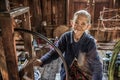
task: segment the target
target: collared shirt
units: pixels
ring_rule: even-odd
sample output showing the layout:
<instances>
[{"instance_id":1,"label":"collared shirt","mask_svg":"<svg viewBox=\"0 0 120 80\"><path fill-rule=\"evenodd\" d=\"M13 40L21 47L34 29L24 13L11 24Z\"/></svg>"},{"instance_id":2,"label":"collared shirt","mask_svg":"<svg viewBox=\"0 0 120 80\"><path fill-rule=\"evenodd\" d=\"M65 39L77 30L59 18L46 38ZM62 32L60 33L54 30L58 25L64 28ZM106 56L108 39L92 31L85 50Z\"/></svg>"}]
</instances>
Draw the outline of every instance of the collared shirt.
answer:
<instances>
[{"instance_id":1,"label":"collared shirt","mask_svg":"<svg viewBox=\"0 0 120 80\"><path fill-rule=\"evenodd\" d=\"M68 67L69 68L71 64L74 59L74 58L78 58L79 54L85 54L87 65L89 66L89 70L91 71L92 76L92 80L102 80L102 65L99 59L98 53L96 47L95 41L93 37L89 34L88 35L85 31L78 42L75 42L73 36L73 31L69 31L65 33L60 37L60 38L56 44L56 46L60 49L63 54L63 55ZM53 49L51 50L41 58L41 59L44 65L45 64L46 64L52 61L53 60L57 59L59 56L55 50ZM65 76L65 70L63 64L61 66L61 73L60 71L61 76L61 80L64 80Z\"/></svg>"}]
</instances>

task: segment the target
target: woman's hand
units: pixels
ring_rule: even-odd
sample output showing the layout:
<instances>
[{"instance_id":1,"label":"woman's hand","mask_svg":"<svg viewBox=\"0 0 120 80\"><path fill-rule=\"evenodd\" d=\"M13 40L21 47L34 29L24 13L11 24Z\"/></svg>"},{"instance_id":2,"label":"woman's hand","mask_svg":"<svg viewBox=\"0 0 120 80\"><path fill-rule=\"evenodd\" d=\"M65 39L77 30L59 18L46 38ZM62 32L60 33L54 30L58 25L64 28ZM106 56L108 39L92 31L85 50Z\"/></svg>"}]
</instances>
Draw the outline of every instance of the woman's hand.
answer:
<instances>
[{"instance_id":1,"label":"woman's hand","mask_svg":"<svg viewBox=\"0 0 120 80\"><path fill-rule=\"evenodd\" d=\"M33 62L34 66L41 66L42 65L42 61L40 59L36 59L34 63Z\"/></svg>"}]
</instances>

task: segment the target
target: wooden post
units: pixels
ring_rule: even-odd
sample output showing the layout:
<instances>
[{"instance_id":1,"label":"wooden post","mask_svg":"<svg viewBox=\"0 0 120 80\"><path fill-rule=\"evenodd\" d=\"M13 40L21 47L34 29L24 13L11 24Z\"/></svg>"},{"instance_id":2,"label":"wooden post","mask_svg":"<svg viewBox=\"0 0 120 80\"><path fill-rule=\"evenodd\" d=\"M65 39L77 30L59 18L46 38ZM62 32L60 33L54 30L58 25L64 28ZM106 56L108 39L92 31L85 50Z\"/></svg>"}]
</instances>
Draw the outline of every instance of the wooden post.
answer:
<instances>
[{"instance_id":1,"label":"wooden post","mask_svg":"<svg viewBox=\"0 0 120 80\"><path fill-rule=\"evenodd\" d=\"M114 1L116 0L109 0L109 8L114 8L115 7L114 3L115 5Z\"/></svg>"},{"instance_id":2,"label":"wooden post","mask_svg":"<svg viewBox=\"0 0 120 80\"><path fill-rule=\"evenodd\" d=\"M35 55L33 51L32 44L32 36L30 34L26 34L25 32L24 37L24 43L25 51L29 52L30 59ZM24 13L24 18L23 27L24 29L31 30L31 26L30 17L30 13L28 11L25 15ZM31 64L28 69L27 72L28 70L28 78L29 76L32 80L34 76L32 75L34 74L33 71L33 64Z\"/></svg>"},{"instance_id":3,"label":"wooden post","mask_svg":"<svg viewBox=\"0 0 120 80\"><path fill-rule=\"evenodd\" d=\"M9 76L9 80L19 80L18 71L17 60L16 53L15 55L16 51L15 42L13 32L14 32L14 28L12 27L14 27L13 22L13 18L4 17L0 17L0 24L2 31L2 40L5 53L7 67Z\"/></svg>"},{"instance_id":4,"label":"wooden post","mask_svg":"<svg viewBox=\"0 0 120 80\"><path fill-rule=\"evenodd\" d=\"M93 27L94 27L93 23L94 25L94 17L95 13L94 15L95 9L95 0L92 0L92 6L91 13L92 23Z\"/></svg>"},{"instance_id":5,"label":"wooden post","mask_svg":"<svg viewBox=\"0 0 120 80\"><path fill-rule=\"evenodd\" d=\"M0 70L3 80L9 80L7 67L6 62L4 51L2 42L2 38L0 36Z\"/></svg>"},{"instance_id":6,"label":"wooden post","mask_svg":"<svg viewBox=\"0 0 120 80\"><path fill-rule=\"evenodd\" d=\"M3 45L5 53L6 62L8 71L9 79L10 80L19 80L20 78L18 74L19 74L18 71L18 64L17 66L18 61L17 57L16 50L14 35L14 28L16 23L15 22L14 17L20 16L21 15L25 15L25 17L24 22L23 20L24 26L22 26L26 29L31 30L30 18L29 7L24 7L14 10L12 10L8 12L4 12L0 14L0 24L2 31L2 35ZM24 38L25 46L25 50L30 53L30 57L31 59L33 55L32 52L33 54L32 43L32 39L29 33L29 35L27 34L25 34ZM30 67L30 68L25 69L26 72L28 69L29 73L28 71L28 78L29 76L32 80L33 78L33 68L32 63Z\"/></svg>"},{"instance_id":7,"label":"wooden post","mask_svg":"<svg viewBox=\"0 0 120 80\"><path fill-rule=\"evenodd\" d=\"M41 0L42 4L41 7L42 5L42 10L41 8L42 12L41 10L42 14L42 20L45 21L47 20L47 1L45 0Z\"/></svg>"},{"instance_id":8,"label":"wooden post","mask_svg":"<svg viewBox=\"0 0 120 80\"><path fill-rule=\"evenodd\" d=\"M67 15L69 18L68 22L70 25L70 20L74 19L73 18L74 12L74 1L73 0L69 0L69 7L68 5L69 9L69 13L68 11L69 15Z\"/></svg>"},{"instance_id":9,"label":"wooden post","mask_svg":"<svg viewBox=\"0 0 120 80\"><path fill-rule=\"evenodd\" d=\"M69 9L70 5L69 7L70 2L71 1L67 0L67 4L66 8L67 12L65 13L67 13L66 18L67 16L67 24L68 26L70 22L69 15Z\"/></svg>"},{"instance_id":10,"label":"wooden post","mask_svg":"<svg viewBox=\"0 0 120 80\"><path fill-rule=\"evenodd\" d=\"M9 1L7 0L0 0L0 12L3 11L9 11L10 10Z\"/></svg>"}]
</instances>

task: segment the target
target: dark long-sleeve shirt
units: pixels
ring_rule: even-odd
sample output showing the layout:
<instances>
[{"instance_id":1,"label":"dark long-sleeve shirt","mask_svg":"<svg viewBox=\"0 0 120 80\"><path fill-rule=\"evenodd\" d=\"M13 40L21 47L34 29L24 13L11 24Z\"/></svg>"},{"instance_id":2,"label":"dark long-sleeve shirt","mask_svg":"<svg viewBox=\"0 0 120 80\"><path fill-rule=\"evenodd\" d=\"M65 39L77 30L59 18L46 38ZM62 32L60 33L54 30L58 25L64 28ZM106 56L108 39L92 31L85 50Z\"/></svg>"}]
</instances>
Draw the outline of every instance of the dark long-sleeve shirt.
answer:
<instances>
[{"instance_id":1,"label":"dark long-sleeve shirt","mask_svg":"<svg viewBox=\"0 0 120 80\"><path fill-rule=\"evenodd\" d=\"M88 35L85 31L82 36L78 42L75 42L73 36L73 31L69 31L65 33L61 36L61 37L56 44L56 46L60 49L63 54L63 55L68 67L69 68L72 62L75 57L78 58L78 55L81 54L85 54L85 57L87 58L85 58L90 70L91 70L92 78L92 80L102 80L102 65L99 59L98 53L96 47L95 41L93 37L89 34ZM55 50L53 49L51 50L41 58L41 59L44 65L45 64L46 64L52 61L53 60L57 59L59 56ZM61 66L61 70L60 74L61 76L61 80L63 80L65 77L65 70L63 64Z\"/></svg>"}]
</instances>

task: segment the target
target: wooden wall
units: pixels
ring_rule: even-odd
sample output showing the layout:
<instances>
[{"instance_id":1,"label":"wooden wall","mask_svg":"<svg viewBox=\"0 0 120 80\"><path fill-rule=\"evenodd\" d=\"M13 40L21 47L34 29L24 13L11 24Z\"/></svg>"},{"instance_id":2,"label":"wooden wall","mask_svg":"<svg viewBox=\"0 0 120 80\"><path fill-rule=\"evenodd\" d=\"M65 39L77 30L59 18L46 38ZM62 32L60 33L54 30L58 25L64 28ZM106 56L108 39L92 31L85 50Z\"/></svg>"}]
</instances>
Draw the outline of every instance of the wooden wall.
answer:
<instances>
[{"instance_id":1,"label":"wooden wall","mask_svg":"<svg viewBox=\"0 0 120 80\"><path fill-rule=\"evenodd\" d=\"M68 21L69 23L72 18L74 13L75 12L81 9L86 9L86 7L91 14L92 16L93 23L95 22L96 24L98 17L99 19L99 13L103 8L104 7L111 8L115 8L120 7L119 5L120 1L118 0L9 0L11 7L21 6L22 5L26 6L30 6L31 15L32 25L33 27L37 27L40 28L42 21L46 21L48 25L56 25L67 24Z\"/></svg>"},{"instance_id":2,"label":"wooden wall","mask_svg":"<svg viewBox=\"0 0 120 80\"><path fill-rule=\"evenodd\" d=\"M100 12L103 8L104 7L108 7L106 8L113 7L113 4L110 3L113 3L113 0L70 0L70 1L69 10L70 8L69 13L69 19L72 19L72 17L74 13L75 12L81 9L85 9L89 11L92 16L92 21L94 24L97 23L97 19L99 18L99 14Z\"/></svg>"},{"instance_id":3,"label":"wooden wall","mask_svg":"<svg viewBox=\"0 0 120 80\"><path fill-rule=\"evenodd\" d=\"M120 35L117 34L120 32L119 30L114 32L118 32L114 34L113 32L106 32L100 31L100 35L96 30L98 26L98 20L100 17L100 11L102 11L104 7L113 9L116 8L120 8L120 6L117 4L120 4L120 0L69 0L69 6L68 10L69 8L68 12L69 14L67 15L68 19L67 22L68 20L68 25L70 24L70 20L72 19L74 12L79 11L77 10L85 9L91 14L92 20L92 27L90 31L93 36L97 39L98 39L98 41L106 41L113 40L113 38L119 38L120 36ZM100 39L96 38L98 37L98 33L101 37L98 38ZM115 14L113 13L109 15ZM115 35L112 35L113 34ZM110 36L112 37L109 37Z\"/></svg>"},{"instance_id":4,"label":"wooden wall","mask_svg":"<svg viewBox=\"0 0 120 80\"><path fill-rule=\"evenodd\" d=\"M30 7L31 17L32 27L33 29L37 29L37 31L41 32L39 33L44 33L44 26L42 24L43 21L45 21L49 27L49 25L53 26L53 28L54 28L59 25L64 24L66 24L66 0L9 0L11 4L11 6L15 5L19 6L23 5L24 6L28 6Z\"/></svg>"},{"instance_id":5,"label":"wooden wall","mask_svg":"<svg viewBox=\"0 0 120 80\"><path fill-rule=\"evenodd\" d=\"M100 11L104 10L103 9L103 7L112 8L120 8L120 0L9 0L10 6L11 8L21 6L29 6L30 8L31 16L31 20L32 28L37 31L38 31L43 34L46 33L45 28L46 27L42 25L43 20L44 22L45 20L49 28L53 30L52 31L58 26L61 25L65 25L70 26L70 20L72 19L74 12L75 12L81 9L86 9L91 13L92 17L92 22L93 28L96 28L98 23L98 20L100 15ZM6 6L2 5L3 6L8 8L4 8L8 10L9 10L9 6ZM3 0L1 1L0 2L2 3L8 0ZM52 35L51 33L50 35ZM1 7L1 4L0 6Z\"/></svg>"}]
</instances>

